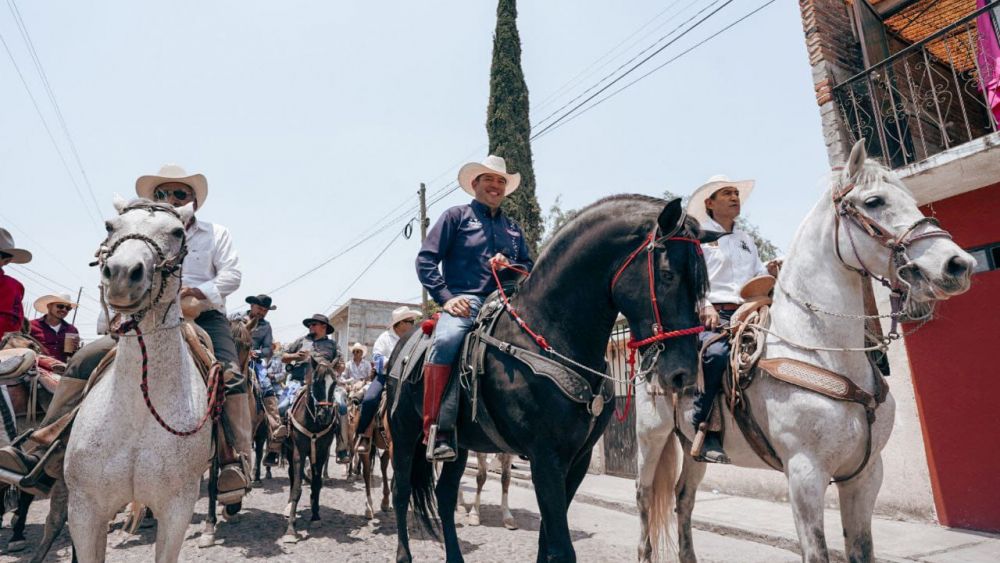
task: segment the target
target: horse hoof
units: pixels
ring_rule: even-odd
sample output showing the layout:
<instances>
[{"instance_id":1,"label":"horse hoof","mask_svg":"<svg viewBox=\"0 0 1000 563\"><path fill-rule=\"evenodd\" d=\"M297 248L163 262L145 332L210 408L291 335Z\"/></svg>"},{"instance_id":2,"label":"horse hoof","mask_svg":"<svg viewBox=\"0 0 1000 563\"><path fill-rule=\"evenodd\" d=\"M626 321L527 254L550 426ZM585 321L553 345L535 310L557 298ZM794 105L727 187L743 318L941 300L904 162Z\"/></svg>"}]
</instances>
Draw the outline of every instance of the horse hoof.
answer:
<instances>
[{"instance_id":1,"label":"horse hoof","mask_svg":"<svg viewBox=\"0 0 1000 563\"><path fill-rule=\"evenodd\" d=\"M7 546L6 551L10 553L17 552L23 550L27 545L26 540L11 540Z\"/></svg>"},{"instance_id":2,"label":"horse hoof","mask_svg":"<svg viewBox=\"0 0 1000 563\"><path fill-rule=\"evenodd\" d=\"M380 512L387 513L391 511L391 507L389 503L387 502L383 502L380 508Z\"/></svg>"},{"instance_id":3,"label":"horse hoof","mask_svg":"<svg viewBox=\"0 0 1000 563\"><path fill-rule=\"evenodd\" d=\"M470 513L468 516L468 525L473 526L478 526L481 524L479 515L475 513Z\"/></svg>"},{"instance_id":4,"label":"horse hoof","mask_svg":"<svg viewBox=\"0 0 1000 563\"><path fill-rule=\"evenodd\" d=\"M366 506L365 511L365 517L368 519L373 519L374 517L374 513L372 509L370 507Z\"/></svg>"},{"instance_id":5,"label":"horse hoof","mask_svg":"<svg viewBox=\"0 0 1000 563\"><path fill-rule=\"evenodd\" d=\"M517 530L518 526L513 518L505 518L503 521L504 526L509 530Z\"/></svg>"},{"instance_id":6,"label":"horse hoof","mask_svg":"<svg viewBox=\"0 0 1000 563\"><path fill-rule=\"evenodd\" d=\"M225 510L223 510L220 515L221 519L225 522L230 523L236 523L239 519L239 513L230 514Z\"/></svg>"},{"instance_id":7,"label":"horse hoof","mask_svg":"<svg viewBox=\"0 0 1000 563\"><path fill-rule=\"evenodd\" d=\"M211 547L215 545L215 536L213 535L202 534L199 539L198 544L197 544L199 548L206 548Z\"/></svg>"},{"instance_id":8,"label":"horse hoof","mask_svg":"<svg viewBox=\"0 0 1000 563\"><path fill-rule=\"evenodd\" d=\"M286 534L281 538L282 543L291 544L298 543L301 539L295 534Z\"/></svg>"}]
</instances>

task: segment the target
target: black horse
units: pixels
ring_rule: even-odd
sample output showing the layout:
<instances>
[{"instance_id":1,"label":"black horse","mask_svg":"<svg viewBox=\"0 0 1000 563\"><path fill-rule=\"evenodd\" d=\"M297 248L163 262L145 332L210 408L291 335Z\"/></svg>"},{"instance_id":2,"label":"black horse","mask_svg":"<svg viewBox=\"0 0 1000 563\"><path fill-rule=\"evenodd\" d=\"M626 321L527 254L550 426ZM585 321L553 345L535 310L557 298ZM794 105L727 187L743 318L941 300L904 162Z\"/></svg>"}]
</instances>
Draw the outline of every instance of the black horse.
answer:
<instances>
[{"instance_id":1,"label":"black horse","mask_svg":"<svg viewBox=\"0 0 1000 563\"><path fill-rule=\"evenodd\" d=\"M601 375L606 369L604 352L619 311L627 317L635 341L663 334L640 347L640 367L657 373L664 388L694 384L698 369L695 335L672 337L667 332L698 327L697 303L707 291L707 273L700 252L698 222L686 218L678 198L670 202L637 194L608 197L586 208L557 232L511 301L523 319L558 352L589 369L572 368L571 363L547 353L506 313L502 313L492 334L495 338L558 361L584 378L595 394L607 386ZM463 394L458 419L458 458L443 466L435 489L432 465L425 459L421 420L423 381L389 379L390 401L397 401L389 423L394 441L393 501L397 517L397 561L411 561L406 517L411 496L420 521L437 538L435 518L440 517L448 561L463 561L454 522L457 493L469 450L484 452L510 451L528 457L541 518L537 561L575 561L566 511L589 467L592 448L610 421L614 401L602 408L590 408L567 398L549 379L534 374L524 363L491 345L485 354L484 373L480 379L478 420L488 415L507 448L490 439L471 418L470 400ZM395 366L408 339L423 337L418 330L398 344L389 365Z\"/></svg>"},{"instance_id":2,"label":"black horse","mask_svg":"<svg viewBox=\"0 0 1000 563\"><path fill-rule=\"evenodd\" d=\"M299 540L295 530L296 511L305 477L305 459L309 458L311 495L311 522L319 521L319 502L323 481L323 468L328 462L332 443L338 432L340 421L334 394L336 377L329 363L313 361L313 375L306 377L305 388L296 399L286 414L291 426L289 434L282 447L284 455L288 462L290 484L287 529L282 541L286 543L293 543Z\"/></svg>"}]
</instances>

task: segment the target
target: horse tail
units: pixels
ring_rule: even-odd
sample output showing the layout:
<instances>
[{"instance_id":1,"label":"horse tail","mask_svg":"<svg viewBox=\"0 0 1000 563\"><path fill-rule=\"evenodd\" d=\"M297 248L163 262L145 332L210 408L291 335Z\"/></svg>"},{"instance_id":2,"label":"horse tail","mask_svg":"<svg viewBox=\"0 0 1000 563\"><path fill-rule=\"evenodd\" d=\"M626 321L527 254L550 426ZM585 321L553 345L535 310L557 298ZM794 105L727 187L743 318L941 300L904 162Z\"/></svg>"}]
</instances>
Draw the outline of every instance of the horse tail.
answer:
<instances>
[{"instance_id":1,"label":"horse tail","mask_svg":"<svg viewBox=\"0 0 1000 563\"><path fill-rule=\"evenodd\" d=\"M411 495L414 511L425 530L435 539L439 539L438 531L436 498L434 493L435 485L434 468L432 463L426 459L426 446L418 440L411 464L410 479Z\"/></svg>"},{"instance_id":2,"label":"horse tail","mask_svg":"<svg viewBox=\"0 0 1000 563\"><path fill-rule=\"evenodd\" d=\"M146 506L137 502L133 502L128 505L126 517L122 529L126 531L129 534L133 535L137 534L145 515Z\"/></svg>"},{"instance_id":3,"label":"horse tail","mask_svg":"<svg viewBox=\"0 0 1000 563\"><path fill-rule=\"evenodd\" d=\"M677 549L670 532L675 522L674 510L675 498L675 489L679 472L681 449L680 444L675 434L671 433L664 446L655 469L649 506L648 528L650 542L653 552L653 560L660 560L660 553L672 553L675 560L678 556Z\"/></svg>"}]
</instances>

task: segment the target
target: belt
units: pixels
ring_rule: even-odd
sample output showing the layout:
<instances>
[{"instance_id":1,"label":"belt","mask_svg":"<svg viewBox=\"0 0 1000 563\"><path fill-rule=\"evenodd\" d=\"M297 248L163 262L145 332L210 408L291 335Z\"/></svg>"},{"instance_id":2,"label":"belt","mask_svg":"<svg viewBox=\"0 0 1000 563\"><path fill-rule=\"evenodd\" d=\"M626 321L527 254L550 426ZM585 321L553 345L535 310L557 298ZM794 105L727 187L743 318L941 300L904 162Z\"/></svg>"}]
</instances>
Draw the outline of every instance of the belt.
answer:
<instances>
[{"instance_id":1,"label":"belt","mask_svg":"<svg viewBox=\"0 0 1000 563\"><path fill-rule=\"evenodd\" d=\"M718 311L736 311L740 306L739 304L731 303L712 303L713 307Z\"/></svg>"}]
</instances>

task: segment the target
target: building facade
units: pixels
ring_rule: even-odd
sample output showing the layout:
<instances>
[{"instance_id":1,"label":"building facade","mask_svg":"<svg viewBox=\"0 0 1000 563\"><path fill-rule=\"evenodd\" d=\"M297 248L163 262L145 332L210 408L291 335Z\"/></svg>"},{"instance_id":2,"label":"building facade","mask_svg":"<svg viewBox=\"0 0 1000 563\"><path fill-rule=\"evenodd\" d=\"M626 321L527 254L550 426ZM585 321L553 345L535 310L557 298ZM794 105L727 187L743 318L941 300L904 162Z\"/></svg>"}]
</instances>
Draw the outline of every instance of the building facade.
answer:
<instances>
[{"instance_id":1,"label":"building facade","mask_svg":"<svg viewBox=\"0 0 1000 563\"><path fill-rule=\"evenodd\" d=\"M802 20L830 165L842 164L855 141L864 139L869 153L897 171L926 213L939 219L958 244L973 254L978 262L971 291L939 305L935 320L904 338L906 348L891 355L893 375L889 380L898 403L895 431L887 449L883 492L879 499L882 511L932 515L945 526L1000 532L1000 489L996 485L1000 469L1000 415L992 400L1000 391L1000 371L992 354L1000 343L1000 332L992 318L1000 296L1000 134L997 129L1000 110L1000 0L800 0Z\"/></svg>"},{"instance_id":2,"label":"building facade","mask_svg":"<svg viewBox=\"0 0 1000 563\"><path fill-rule=\"evenodd\" d=\"M369 349L369 354L376 339L388 326L394 309L404 306L420 310L419 304L352 298L333 312L329 318L336 331L335 338L340 349L346 356L349 346L356 342L360 342Z\"/></svg>"}]
</instances>

